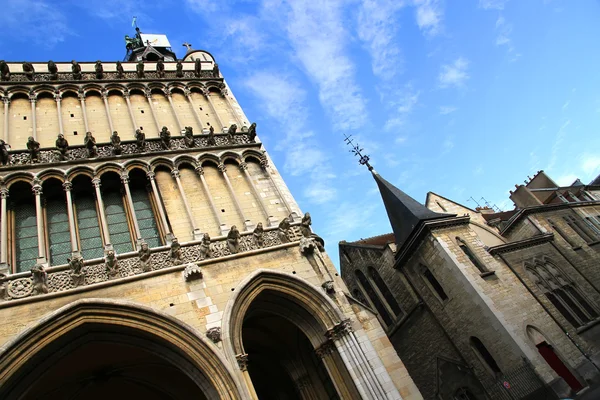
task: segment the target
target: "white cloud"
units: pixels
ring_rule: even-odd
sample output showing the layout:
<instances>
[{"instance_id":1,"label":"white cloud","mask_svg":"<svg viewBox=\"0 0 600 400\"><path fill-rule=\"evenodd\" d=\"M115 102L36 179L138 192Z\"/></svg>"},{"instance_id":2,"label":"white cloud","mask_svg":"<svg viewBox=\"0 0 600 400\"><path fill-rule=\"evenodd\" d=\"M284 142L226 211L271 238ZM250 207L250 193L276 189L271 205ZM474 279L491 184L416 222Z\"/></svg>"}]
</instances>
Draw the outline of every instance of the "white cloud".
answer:
<instances>
[{"instance_id":1,"label":"white cloud","mask_svg":"<svg viewBox=\"0 0 600 400\"><path fill-rule=\"evenodd\" d=\"M590 177L595 177L596 174L600 173L600 156L587 154L583 156L581 166L582 170Z\"/></svg>"},{"instance_id":2,"label":"white cloud","mask_svg":"<svg viewBox=\"0 0 600 400\"><path fill-rule=\"evenodd\" d=\"M574 174L566 174L560 176L556 178L555 182L560 186L570 186L578 177Z\"/></svg>"},{"instance_id":3,"label":"white cloud","mask_svg":"<svg viewBox=\"0 0 600 400\"><path fill-rule=\"evenodd\" d=\"M58 9L55 2L40 0L4 0L2 3L2 10L0 13L0 25L2 28L2 37L21 42L30 41L46 47L51 48L58 43L63 42L67 36L75 34L68 28L67 19L63 12Z\"/></svg>"},{"instance_id":4,"label":"white cloud","mask_svg":"<svg viewBox=\"0 0 600 400\"><path fill-rule=\"evenodd\" d=\"M441 29L442 17L442 11L440 3L438 0L414 0L414 4L416 8L415 15L417 24L419 27L426 35L433 36L439 33Z\"/></svg>"},{"instance_id":5,"label":"white cloud","mask_svg":"<svg viewBox=\"0 0 600 400\"><path fill-rule=\"evenodd\" d=\"M440 87L445 88L454 86L455 87L462 87L469 78L467 70L469 64L468 60L462 57L460 57L450 64L446 64L441 67L441 71L438 76L438 79Z\"/></svg>"},{"instance_id":6,"label":"white cloud","mask_svg":"<svg viewBox=\"0 0 600 400\"><path fill-rule=\"evenodd\" d=\"M365 232L374 225L373 216L375 210L381 207L380 202L370 201L354 201L352 202L343 202L336 208L336 212L331 214L325 231L325 236L334 238L347 237L354 237L356 234L364 236Z\"/></svg>"},{"instance_id":7,"label":"white cloud","mask_svg":"<svg viewBox=\"0 0 600 400\"><path fill-rule=\"evenodd\" d=\"M405 125L407 119L418 104L420 93L420 91L416 91L410 84L404 86L401 94L397 94L397 99L391 103L391 107L394 111L394 116L388 119L385 124L384 130L388 131L400 128L401 126Z\"/></svg>"},{"instance_id":8,"label":"white cloud","mask_svg":"<svg viewBox=\"0 0 600 400\"><path fill-rule=\"evenodd\" d=\"M226 1L202 0L185 0L186 4L194 11L200 14L207 13L213 13L218 11L222 11L227 5Z\"/></svg>"},{"instance_id":9,"label":"white cloud","mask_svg":"<svg viewBox=\"0 0 600 400\"><path fill-rule=\"evenodd\" d=\"M499 10L503 10L508 0L479 0L479 7L483 9L489 10L492 9Z\"/></svg>"},{"instance_id":10,"label":"white cloud","mask_svg":"<svg viewBox=\"0 0 600 400\"><path fill-rule=\"evenodd\" d=\"M402 1L392 0L363 0L361 6L358 16L358 37L365 43L372 60L372 68L374 75L386 81L392 79L402 68L402 61L401 51L396 39L397 32L399 25L396 17L396 13L403 5Z\"/></svg>"},{"instance_id":11,"label":"white cloud","mask_svg":"<svg viewBox=\"0 0 600 400\"><path fill-rule=\"evenodd\" d=\"M458 108L453 106L440 106L439 109L439 113L442 115L447 115L452 113L458 110Z\"/></svg>"}]
</instances>

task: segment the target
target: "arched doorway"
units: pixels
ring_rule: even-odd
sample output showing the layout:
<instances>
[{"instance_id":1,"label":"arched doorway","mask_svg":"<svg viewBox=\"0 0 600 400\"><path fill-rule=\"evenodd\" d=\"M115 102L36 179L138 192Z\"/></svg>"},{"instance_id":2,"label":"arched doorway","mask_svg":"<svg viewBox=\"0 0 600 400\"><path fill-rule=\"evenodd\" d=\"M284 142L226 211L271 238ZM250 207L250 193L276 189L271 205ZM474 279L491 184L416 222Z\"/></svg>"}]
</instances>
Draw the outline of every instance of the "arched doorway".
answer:
<instances>
[{"instance_id":1,"label":"arched doorway","mask_svg":"<svg viewBox=\"0 0 600 400\"><path fill-rule=\"evenodd\" d=\"M8 345L0 358L0 399L43 399L47 398L78 399L83 398L87 400L131 397L149 399L240 399L239 391L223 359L212 349L212 345L175 319L129 303L118 303L101 300L80 300L55 312L33 328L26 331Z\"/></svg>"}]
</instances>

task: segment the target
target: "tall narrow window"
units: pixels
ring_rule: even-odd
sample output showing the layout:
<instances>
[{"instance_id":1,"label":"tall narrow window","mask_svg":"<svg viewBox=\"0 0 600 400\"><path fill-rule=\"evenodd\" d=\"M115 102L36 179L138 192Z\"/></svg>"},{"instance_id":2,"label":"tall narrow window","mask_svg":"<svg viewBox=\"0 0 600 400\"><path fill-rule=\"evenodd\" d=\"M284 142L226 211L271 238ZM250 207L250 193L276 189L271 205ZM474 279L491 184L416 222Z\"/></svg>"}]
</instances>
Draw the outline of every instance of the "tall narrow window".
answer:
<instances>
[{"instance_id":1,"label":"tall narrow window","mask_svg":"<svg viewBox=\"0 0 600 400\"><path fill-rule=\"evenodd\" d=\"M131 171L129 184L134 208L137 220L140 230L141 237L145 240L150 247L157 247L162 245L159 231L147 188L145 183L146 179L145 173L136 169Z\"/></svg>"},{"instance_id":2,"label":"tall narrow window","mask_svg":"<svg viewBox=\"0 0 600 400\"><path fill-rule=\"evenodd\" d=\"M79 248L84 259L89 259L100 258L104 256L103 243L100 227L94 190L90 178L85 176L78 176L73 179L73 198L79 243Z\"/></svg>"},{"instance_id":3,"label":"tall narrow window","mask_svg":"<svg viewBox=\"0 0 600 400\"><path fill-rule=\"evenodd\" d=\"M122 188L119 176L115 173L107 173L102 176L102 198L105 208L105 212L111 243L117 254L120 254L133 251L133 244L126 212L125 211L124 200L121 188Z\"/></svg>"},{"instance_id":4,"label":"tall narrow window","mask_svg":"<svg viewBox=\"0 0 600 400\"><path fill-rule=\"evenodd\" d=\"M437 205L441 208L439 209L443 209L441 210L445 212L447 211L445 207L438 201L436 200Z\"/></svg>"},{"instance_id":5,"label":"tall narrow window","mask_svg":"<svg viewBox=\"0 0 600 400\"><path fill-rule=\"evenodd\" d=\"M502 373L498 365L493 357L482 342L478 338L474 336L470 338L470 343L472 348L475 352L478 357L483 363L486 367L491 372L495 375L499 375Z\"/></svg>"},{"instance_id":6,"label":"tall narrow window","mask_svg":"<svg viewBox=\"0 0 600 400\"><path fill-rule=\"evenodd\" d=\"M444 301L448 299L448 297L442 286L428 268L422 265L423 269L424 267L423 276L435 293L436 293L440 300Z\"/></svg>"},{"instance_id":7,"label":"tall narrow window","mask_svg":"<svg viewBox=\"0 0 600 400\"><path fill-rule=\"evenodd\" d=\"M563 218L568 225L583 239L588 243L594 241L593 234L585 227L580 223L580 221L572 216L563 216Z\"/></svg>"},{"instance_id":8,"label":"tall narrow window","mask_svg":"<svg viewBox=\"0 0 600 400\"><path fill-rule=\"evenodd\" d=\"M51 265L58 265L67 264L71 253L71 246L69 225L65 194L61 184L57 179L50 179L43 184L43 193L45 201L45 211L49 253L49 261Z\"/></svg>"},{"instance_id":9,"label":"tall narrow window","mask_svg":"<svg viewBox=\"0 0 600 400\"><path fill-rule=\"evenodd\" d=\"M459 237L455 237L460 248L478 270L483 273L489 271L483 262L475 255L471 249L463 239Z\"/></svg>"},{"instance_id":10,"label":"tall narrow window","mask_svg":"<svg viewBox=\"0 0 600 400\"><path fill-rule=\"evenodd\" d=\"M559 234L562 238L564 240L572 247L576 247L577 246L572 240L562 229L557 226L553 220L549 219L547 220L553 230Z\"/></svg>"},{"instance_id":11,"label":"tall narrow window","mask_svg":"<svg viewBox=\"0 0 600 400\"><path fill-rule=\"evenodd\" d=\"M394 296L391 292L388 287L379 274L373 267L368 267L368 272L375 284L379 291L383 296L391 309L396 316L403 314L403 313L399 305Z\"/></svg>"},{"instance_id":12,"label":"tall narrow window","mask_svg":"<svg viewBox=\"0 0 600 400\"><path fill-rule=\"evenodd\" d=\"M597 237L600 237L600 224L592 217L585 217L585 220L588 226L594 233Z\"/></svg>"},{"instance_id":13,"label":"tall narrow window","mask_svg":"<svg viewBox=\"0 0 600 400\"><path fill-rule=\"evenodd\" d=\"M14 218L14 235L13 239L14 253L14 266L13 270L16 272L22 272L30 270L36 263L38 251L37 224L35 202L31 186L23 182L17 182L10 187L10 192L9 197Z\"/></svg>"},{"instance_id":14,"label":"tall narrow window","mask_svg":"<svg viewBox=\"0 0 600 400\"><path fill-rule=\"evenodd\" d=\"M386 325L389 326L392 324L392 318L373 288L370 283L367 279L365 275L360 270L356 270L355 275L363 289L364 289L371 302Z\"/></svg>"}]
</instances>

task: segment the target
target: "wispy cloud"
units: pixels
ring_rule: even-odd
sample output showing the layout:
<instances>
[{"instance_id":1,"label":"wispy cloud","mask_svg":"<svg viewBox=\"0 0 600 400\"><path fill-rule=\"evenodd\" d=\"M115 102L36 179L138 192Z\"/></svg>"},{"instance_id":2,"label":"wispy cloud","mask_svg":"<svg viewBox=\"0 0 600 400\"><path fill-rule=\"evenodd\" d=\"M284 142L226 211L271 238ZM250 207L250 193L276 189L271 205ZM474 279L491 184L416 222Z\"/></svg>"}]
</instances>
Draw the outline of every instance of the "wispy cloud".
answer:
<instances>
[{"instance_id":1,"label":"wispy cloud","mask_svg":"<svg viewBox=\"0 0 600 400\"><path fill-rule=\"evenodd\" d=\"M441 31L442 18L443 12L439 0L414 0L414 4L416 8L415 13L416 22L419 27L426 35L433 36L437 34Z\"/></svg>"},{"instance_id":2,"label":"wispy cloud","mask_svg":"<svg viewBox=\"0 0 600 400\"><path fill-rule=\"evenodd\" d=\"M550 161L547 167L548 170L552 170L555 165L559 155L562 149L562 144L567 133L567 129L571 122L570 120L566 120L561 126L557 132L555 140L552 146Z\"/></svg>"},{"instance_id":3,"label":"wispy cloud","mask_svg":"<svg viewBox=\"0 0 600 400\"><path fill-rule=\"evenodd\" d=\"M391 108L395 110L394 116L388 119L385 124L384 129L389 131L390 130L396 129L404 125L407 119L418 103L420 94L420 91L416 91L410 84L406 84L398 99L391 104L393 104Z\"/></svg>"},{"instance_id":4,"label":"wispy cloud","mask_svg":"<svg viewBox=\"0 0 600 400\"><path fill-rule=\"evenodd\" d=\"M458 108L453 106L440 106L439 109L439 114L443 115L447 115L452 113L458 110Z\"/></svg>"},{"instance_id":5,"label":"wispy cloud","mask_svg":"<svg viewBox=\"0 0 600 400\"><path fill-rule=\"evenodd\" d=\"M443 88L454 87L462 87L470 77L467 71L469 65L469 61L462 57L458 57L453 63L449 64L442 65L441 70L438 77L439 86Z\"/></svg>"},{"instance_id":6,"label":"wispy cloud","mask_svg":"<svg viewBox=\"0 0 600 400\"><path fill-rule=\"evenodd\" d=\"M590 178L595 177L600 171L600 156L597 155L585 154L582 159L581 168L586 175Z\"/></svg>"},{"instance_id":7,"label":"wispy cloud","mask_svg":"<svg viewBox=\"0 0 600 400\"><path fill-rule=\"evenodd\" d=\"M511 62L515 61L522 55L516 52L512 39L512 35L513 25L506 20L501 14L496 21L495 27L497 32L496 43L495 41L496 46L505 46L510 57Z\"/></svg>"},{"instance_id":8,"label":"wispy cloud","mask_svg":"<svg viewBox=\"0 0 600 400\"><path fill-rule=\"evenodd\" d=\"M479 0L478 6L483 9L489 10L492 9L499 10L503 10L508 0Z\"/></svg>"},{"instance_id":9,"label":"wispy cloud","mask_svg":"<svg viewBox=\"0 0 600 400\"><path fill-rule=\"evenodd\" d=\"M0 43L3 41L2 38L21 42L30 41L42 46L50 48L54 47L58 43L63 42L67 36L75 34L68 26L66 17L54 1L34 0L4 0L2 3L2 12L0 12L0 25L2 28L2 37Z\"/></svg>"}]
</instances>

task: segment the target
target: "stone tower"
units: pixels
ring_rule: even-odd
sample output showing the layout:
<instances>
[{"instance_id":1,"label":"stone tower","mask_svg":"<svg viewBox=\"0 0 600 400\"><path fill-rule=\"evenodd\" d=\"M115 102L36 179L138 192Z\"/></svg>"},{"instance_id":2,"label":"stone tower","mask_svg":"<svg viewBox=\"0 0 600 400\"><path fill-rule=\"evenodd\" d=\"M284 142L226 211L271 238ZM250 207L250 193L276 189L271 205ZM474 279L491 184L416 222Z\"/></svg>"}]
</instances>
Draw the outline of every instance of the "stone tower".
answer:
<instances>
[{"instance_id":1,"label":"stone tower","mask_svg":"<svg viewBox=\"0 0 600 400\"><path fill-rule=\"evenodd\" d=\"M322 239L311 231L310 215L302 213L236 100L209 52L189 49L183 59L177 59L164 35L128 37L125 62L0 62L0 92L4 105L0 119L0 197L0 398L101 398L132 393L139 399L422 399L420 394L375 316L358 307L324 251Z\"/></svg>"}]
</instances>

